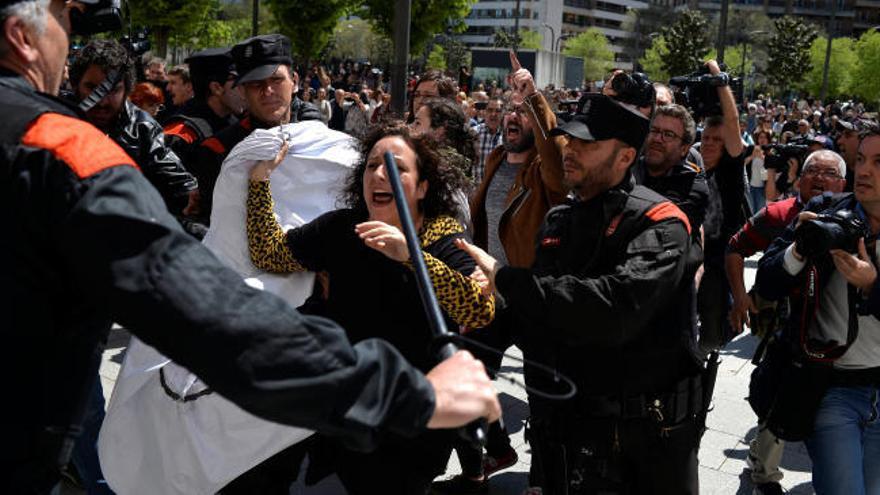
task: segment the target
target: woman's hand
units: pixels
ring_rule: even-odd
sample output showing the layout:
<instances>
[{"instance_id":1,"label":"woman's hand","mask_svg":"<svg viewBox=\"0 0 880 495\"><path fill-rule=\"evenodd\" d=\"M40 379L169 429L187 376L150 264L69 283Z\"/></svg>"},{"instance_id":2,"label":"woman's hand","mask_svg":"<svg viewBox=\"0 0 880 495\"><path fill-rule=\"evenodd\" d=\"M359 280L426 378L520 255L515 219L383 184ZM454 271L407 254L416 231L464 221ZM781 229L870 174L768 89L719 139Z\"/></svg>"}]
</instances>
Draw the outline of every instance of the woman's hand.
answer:
<instances>
[{"instance_id":1,"label":"woman's hand","mask_svg":"<svg viewBox=\"0 0 880 495\"><path fill-rule=\"evenodd\" d=\"M380 221L369 221L356 225L355 231L367 246L380 252L391 259L400 262L404 262L410 259L407 243L404 235L398 228Z\"/></svg>"},{"instance_id":2,"label":"woman's hand","mask_svg":"<svg viewBox=\"0 0 880 495\"><path fill-rule=\"evenodd\" d=\"M464 251L473 258L477 266L488 280L488 287L481 287L484 293L488 292L490 293L495 291L495 276L501 265L496 259L480 248L461 238L455 240L455 246Z\"/></svg>"},{"instance_id":3,"label":"woman's hand","mask_svg":"<svg viewBox=\"0 0 880 495\"><path fill-rule=\"evenodd\" d=\"M251 171L250 178L254 181L265 181L269 179L269 175L275 170L287 154L290 145L285 141L275 158L267 160L258 161Z\"/></svg>"}]
</instances>

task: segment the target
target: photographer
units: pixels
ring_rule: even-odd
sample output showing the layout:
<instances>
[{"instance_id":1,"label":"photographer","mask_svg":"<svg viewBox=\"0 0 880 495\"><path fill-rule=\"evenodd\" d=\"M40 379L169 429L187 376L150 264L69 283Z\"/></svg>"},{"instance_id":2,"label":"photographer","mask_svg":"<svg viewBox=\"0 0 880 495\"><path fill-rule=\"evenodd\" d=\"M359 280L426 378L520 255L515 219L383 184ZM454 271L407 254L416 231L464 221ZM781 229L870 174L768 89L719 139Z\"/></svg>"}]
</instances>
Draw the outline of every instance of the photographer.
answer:
<instances>
[{"instance_id":1,"label":"photographer","mask_svg":"<svg viewBox=\"0 0 880 495\"><path fill-rule=\"evenodd\" d=\"M757 278L760 296L774 300L790 296L793 311L784 335L793 359L813 374L801 391L816 395L809 408L798 406L794 416L810 420L806 428L802 429L813 465L813 484L818 494L877 493L880 488L880 422L878 418L878 394L880 382L880 286L877 279L876 234L880 229L880 132L867 130L859 144L855 172L855 193L814 198L799 215L796 227L790 227L769 249L760 263ZM790 419L770 417L784 425L790 424ZM806 297L813 290L816 297Z\"/></svg>"},{"instance_id":2,"label":"photographer","mask_svg":"<svg viewBox=\"0 0 880 495\"><path fill-rule=\"evenodd\" d=\"M727 242L751 214L746 198L744 165L747 152L740 135L739 118L733 93L726 84L715 82L721 114L706 118L699 145L699 151L703 158L710 194L704 227L704 257L703 272L698 293L698 308L701 323L700 338L700 347L707 354L722 347L731 340L734 334L726 318L730 305L729 285L724 270L724 258ZM707 65L710 75L725 80L718 65L713 59Z\"/></svg>"},{"instance_id":3,"label":"photographer","mask_svg":"<svg viewBox=\"0 0 880 495\"><path fill-rule=\"evenodd\" d=\"M758 316L759 310L757 297L746 291L743 274L745 259L768 248L771 242L782 235L788 226L809 201L825 192L840 193L844 187L845 165L841 156L829 149L812 153L806 160L799 182L800 195L782 201L771 203L753 216L730 240L725 260L725 266L734 300L729 318L734 331L741 331L743 325L751 326L752 332L762 338L768 332L773 332L772 323L768 325L762 317L752 322L751 317ZM783 478L779 468L784 446L763 423L759 423L757 438L751 441L748 461L751 468L751 479L757 490L766 490L768 494L781 492L778 482ZM774 306L770 311L777 313Z\"/></svg>"},{"instance_id":4,"label":"photographer","mask_svg":"<svg viewBox=\"0 0 880 495\"><path fill-rule=\"evenodd\" d=\"M86 112L86 120L103 131L118 144L134 159L152 185L159 191L169 211L177 216L188 203L190 192L197 188L196 180L182 165L179 158L165 143L165 136L161 127L148 113L140 109L127 99L134 86L134 66L126 48L114 40L94 40L82 49L70 67L71 82L78 100L84 100L113 73L119 73L119 81L108 93Z\"/></svg>"},{"instance_id":5,"label":"photographer","mask_svg":"<svg viewBox=\"0 0 880 495\"><path fill-rule=\"evenodd\" d=\"M356 138L360 138L364 136L370 124L370 119L372 112L372 107L367 90L363 90L359 93L347 93L345 96L345 132L350 135Z\"/></svg>"}]
</instances>

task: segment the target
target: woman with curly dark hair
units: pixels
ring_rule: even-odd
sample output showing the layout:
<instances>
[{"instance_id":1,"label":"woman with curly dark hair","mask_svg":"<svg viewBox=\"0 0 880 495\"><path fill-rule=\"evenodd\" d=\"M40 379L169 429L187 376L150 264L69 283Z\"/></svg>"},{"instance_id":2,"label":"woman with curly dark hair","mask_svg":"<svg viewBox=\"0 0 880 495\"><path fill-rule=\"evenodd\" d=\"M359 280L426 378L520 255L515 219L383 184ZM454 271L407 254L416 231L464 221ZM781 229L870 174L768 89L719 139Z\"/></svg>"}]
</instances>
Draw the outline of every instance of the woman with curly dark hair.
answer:
<instances>
[{"instance_id":1,"label":"woman with curly dark hair","mask_svg":"<svg viewBox=\"0 0 880 495\"><path fill-rule=\"evenodd\" d=\"M494 298L482 294L479 285L469 277L476 267L471 259L454 245L454 240L464 236L464 228L453 218L457 215L454 193L465 182L461 171L443 162L428 138L412 135L408 128L396 122L373 128L362 141L362 158L349 176L342 198L343 208L328 213L303 226L283 232L274 217L268 177L286 153L286 149L273 161L259 162L252 171L247 204L247 230L251 259L258 268L280 274L305 270L329 273L329 285L324 315L340 323L353 343L376 336L391 342L417 368L427 371L436 361L429 349L432 338L420 299L383 158L387 150L395 156L407 203L416 225L432 282L450 328L486 326L494 317ZM415 439L390 438L376 452L365 454L334 444L334 468L350 493L374 493L378 484L387 493L425 493L433 478L444 471L452 440L450 432L430 432Z\"/></svg>"}]
</instances>

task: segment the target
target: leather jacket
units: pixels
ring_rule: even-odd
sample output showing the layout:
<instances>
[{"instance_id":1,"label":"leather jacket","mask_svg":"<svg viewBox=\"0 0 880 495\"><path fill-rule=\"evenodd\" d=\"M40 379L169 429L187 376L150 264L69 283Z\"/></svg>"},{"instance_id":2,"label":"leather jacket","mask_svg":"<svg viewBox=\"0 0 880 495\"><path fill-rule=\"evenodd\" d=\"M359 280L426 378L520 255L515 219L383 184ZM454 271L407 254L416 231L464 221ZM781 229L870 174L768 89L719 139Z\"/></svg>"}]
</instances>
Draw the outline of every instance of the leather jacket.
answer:
<instances>
[{"instance_id":1,"label":"leather jacket","mask_svg":"<svg viewBox=\"0 0 880 495\"><path fill-rule=\"evenodd\" d=\"M189 193L197 188L197 181L183 166L179 158L166 144L162 126L146 112L140 109L127 100L116 122L108 135L134 159L150 183L158 190L170 212L174 214L180 213L187 204Z\"/></svg>"}]
</instances>

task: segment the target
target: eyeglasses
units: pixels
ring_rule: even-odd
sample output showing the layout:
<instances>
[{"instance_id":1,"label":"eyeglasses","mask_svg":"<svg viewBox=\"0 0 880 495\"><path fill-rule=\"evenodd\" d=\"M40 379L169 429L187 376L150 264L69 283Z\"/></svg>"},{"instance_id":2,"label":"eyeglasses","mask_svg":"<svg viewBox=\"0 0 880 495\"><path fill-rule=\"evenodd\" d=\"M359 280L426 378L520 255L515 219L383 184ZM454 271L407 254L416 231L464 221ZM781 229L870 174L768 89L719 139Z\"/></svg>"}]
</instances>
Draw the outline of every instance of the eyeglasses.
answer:
<instances>
[{"instance_id":1,"label":"eyeglasses","mask_svg":"<svg viewBox=\"0 0 880 495\"><path fill-rule=\"evenodd\" d=\"M662 129L655 127L650 127L650 135L658 135L661 137L661 141L666 142L678 139L682 139L682 137L670 130Z\"/></svg>"},{"instance_id":2,"label":"eyeglasses","mask_svg":"<svg viewBox=\"0 0 880 495\"><path fill-rule=\"evenodd\" d=\"M823 170L815 168L808 168L802 171L802 175L806 177L819 177L831 180L838 179L841 177L837 171L829 170Z\"/></svg>"}]
</instances>

